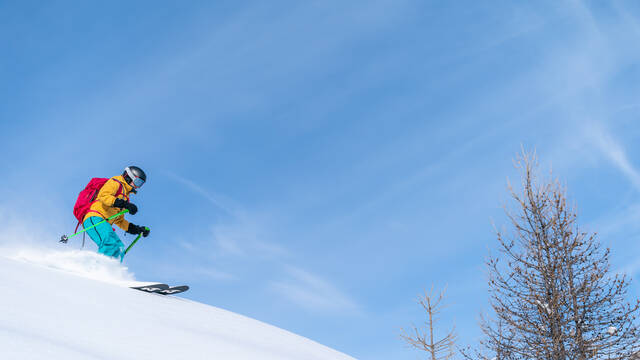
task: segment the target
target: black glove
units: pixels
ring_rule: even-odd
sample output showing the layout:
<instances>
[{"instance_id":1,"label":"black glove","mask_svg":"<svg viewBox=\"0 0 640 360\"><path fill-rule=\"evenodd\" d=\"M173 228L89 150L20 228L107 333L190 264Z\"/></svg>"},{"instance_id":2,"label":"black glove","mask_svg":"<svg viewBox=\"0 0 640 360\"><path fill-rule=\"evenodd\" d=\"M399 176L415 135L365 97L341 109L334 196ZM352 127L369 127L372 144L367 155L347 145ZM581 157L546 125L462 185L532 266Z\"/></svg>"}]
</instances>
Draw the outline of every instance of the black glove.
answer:
<instances>
[{"instance_id":1,"label":"black glove","mask_svg":"<svg viewBox=\"0 0 640 360\"><path fill-rule=\"evenodd\" d=\"M120 198L116 198L114 202L113 207L122 208L127 209L131 215L135 215L136 214L138 210L136 205Z\"/></svg>"},{"instance_id":2,"label":"black glove","mask_svg":"<svg viewBox=\"0 0 640 360\"><path fill-rule=\"evenodd\" d=\"M128 233L133 235L142 234L143 237L147 237L149 235L150 231L151 230L144 226L139 226L132 223L130 223L126 233Z\"/></svg>"}]
</instances>

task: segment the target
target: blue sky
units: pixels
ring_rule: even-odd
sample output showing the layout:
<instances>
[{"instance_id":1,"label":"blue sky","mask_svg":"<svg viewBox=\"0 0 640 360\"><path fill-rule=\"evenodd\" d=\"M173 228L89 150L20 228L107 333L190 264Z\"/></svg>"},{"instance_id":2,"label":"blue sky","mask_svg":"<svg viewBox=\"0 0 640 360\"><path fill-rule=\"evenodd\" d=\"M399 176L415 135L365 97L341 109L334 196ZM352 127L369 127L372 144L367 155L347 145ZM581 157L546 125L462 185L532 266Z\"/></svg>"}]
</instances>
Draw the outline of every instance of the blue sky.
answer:
<instances>
[{"instance_id":1,"label":"blue sky","mask_svg":"<svg viewBox=\"0 0 640 360\"><path fill-rule=\"evenodd\" d=\"M600 232L600 240L613 249L613 268L640 276L640 144L640 5L633 1L493 2L394 1L200 2L0 2L0 97L0 171L0 227L13 230L13 242L32 241L57 248L57 238L75 227L72 208L77 194L91 177L114 176L130 163L144 168L150 178L135 200L141 211L128 219L153 231L124 261L139 279L192 285L186 297L253 317L305 336L361 359L416 359L420 354L405 348L398 336L401 328L422 320L415 298L426 288L448 286L449 309L442 319L443 327L456 323L462 347L478 339L478 315L486 310L487 290L483 262L496 244L492 226L507 224L501 205L508 203L507 178L518 181L512 160L522 146L537 150L543 171L550 169L567 184L584 229ZM633 286L631 296L637 297L640 288Z\"/></svg>"}]
</instances>

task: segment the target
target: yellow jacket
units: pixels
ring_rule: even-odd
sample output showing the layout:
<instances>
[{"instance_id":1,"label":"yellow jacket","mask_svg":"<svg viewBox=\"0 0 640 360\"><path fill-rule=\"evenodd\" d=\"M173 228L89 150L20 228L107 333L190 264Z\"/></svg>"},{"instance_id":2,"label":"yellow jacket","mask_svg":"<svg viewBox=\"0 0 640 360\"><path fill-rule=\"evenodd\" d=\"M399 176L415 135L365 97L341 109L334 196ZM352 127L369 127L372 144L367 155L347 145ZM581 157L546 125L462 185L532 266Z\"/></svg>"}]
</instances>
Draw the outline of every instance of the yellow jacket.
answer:
<instances>
[{"instance_id":1,"label":"yellow jacket","mask_svg":"<svg viewBox=\"0 0 640 360\"><path fill-rule=\"evenodd\" d=\"M85 216L83 222L88 218L94 216L98 216L104 219L108 218L123 210L123 209L112 207L116 199L119 198L129 201L129 196L133 188L128 184L127 184L122 175L110 178L103 186L98 193L94 202ZM109 220L109 223L116 225L125 231L128 229L129 223L128 221L124 219L124 215L122 215Z\"/></svg>"}]
</instances>

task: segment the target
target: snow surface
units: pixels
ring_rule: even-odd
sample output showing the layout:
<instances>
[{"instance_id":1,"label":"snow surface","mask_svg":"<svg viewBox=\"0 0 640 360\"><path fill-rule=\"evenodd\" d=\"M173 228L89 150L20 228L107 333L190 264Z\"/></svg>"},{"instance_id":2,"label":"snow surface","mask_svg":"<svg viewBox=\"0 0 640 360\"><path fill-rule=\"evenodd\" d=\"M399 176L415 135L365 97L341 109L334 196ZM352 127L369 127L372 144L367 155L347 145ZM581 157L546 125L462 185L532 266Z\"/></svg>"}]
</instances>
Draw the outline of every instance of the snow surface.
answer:
<instances>
[{"instance_id":1,"label":"snow surface","mask_svg":"<svg viewBox=\"0 0 640 360\"><path fill-rule=\"evenodd\" d=\"M177 297L145 293L130 289L126 285L140 284L128 270L117 261L88 251L59 251L39 249L12 250L10 257L0 257L0 359L180 359L297 359L312 360L353 358L305 338L275 327L228 311Z\"/></svg>"}]
</instances>

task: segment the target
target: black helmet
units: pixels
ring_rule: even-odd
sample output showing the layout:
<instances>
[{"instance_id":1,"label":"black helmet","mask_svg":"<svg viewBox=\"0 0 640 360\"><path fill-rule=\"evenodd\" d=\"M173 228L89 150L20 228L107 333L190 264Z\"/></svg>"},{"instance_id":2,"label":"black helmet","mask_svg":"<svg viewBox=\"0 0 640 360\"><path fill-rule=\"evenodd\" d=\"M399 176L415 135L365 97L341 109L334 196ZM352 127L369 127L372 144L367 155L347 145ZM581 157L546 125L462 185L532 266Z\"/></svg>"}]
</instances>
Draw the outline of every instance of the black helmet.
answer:
<instances>
[{"instance_id":1,"label":"black helmet","mask_svg":"<svg viewBox=\"0 0 640 360\"><path fill-rule=\"evenodd\" d=\"M140 188L146 181L146 175L143 170L136 166L129 166L124 169L123 176L126 182L131 186L136 189Z\"/></svg>"}]
</instances>

